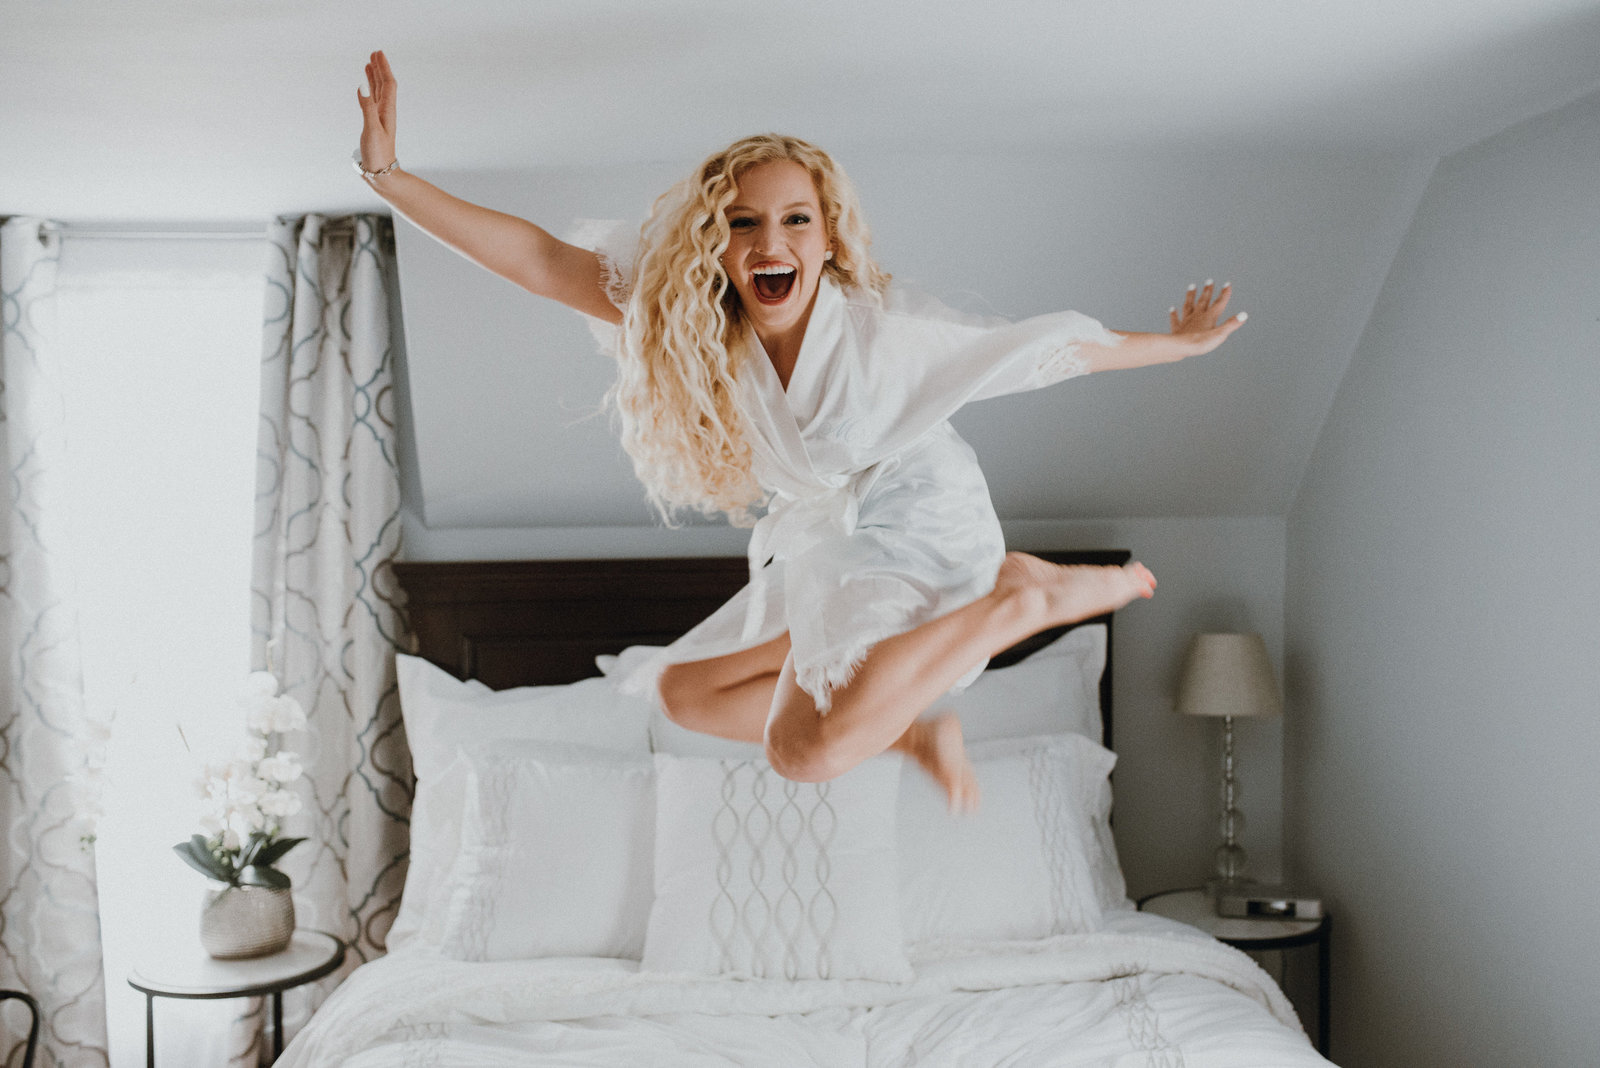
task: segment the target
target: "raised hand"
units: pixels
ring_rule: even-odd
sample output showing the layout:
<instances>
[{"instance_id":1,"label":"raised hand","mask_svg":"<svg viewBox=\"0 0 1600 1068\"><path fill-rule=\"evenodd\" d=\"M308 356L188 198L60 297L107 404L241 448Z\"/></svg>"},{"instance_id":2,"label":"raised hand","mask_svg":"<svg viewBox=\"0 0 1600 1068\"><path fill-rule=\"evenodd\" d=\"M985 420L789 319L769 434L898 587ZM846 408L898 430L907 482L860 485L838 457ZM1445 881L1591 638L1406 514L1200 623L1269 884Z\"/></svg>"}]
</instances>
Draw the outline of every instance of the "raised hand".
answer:
<instances>
[{"instance_id":1,"label":"raised hand","mask_svg":"<svg viewBox=\"0 0 1600 1068\"><path fill-rule=\"evenodd\" d=\"M1207 280L1201 288L1191 286L1181 307L1175 307L1169 311L1171 334L1185 338L1193 347L1191 354L1201 354L1215 349L1246 321L1247 315L1241 312L1225 320L1218 321L1231 296L1231 284L1225 284L1214 291L1212 281Z\"/></svg>"},{"instance_id":2,"label":"raised hand","mask_svg":"<svg viewBox=\"0 0 1600 1068\"><path fill-rule=\"evenodd\" d=\"M396 159L397 84L383 51L375 51L365 67L369 95L363 95L358 86L358 102L362 110L363 122L360 144L363 166L370 171L381 170Z\"/></svg>"}]
</instances>

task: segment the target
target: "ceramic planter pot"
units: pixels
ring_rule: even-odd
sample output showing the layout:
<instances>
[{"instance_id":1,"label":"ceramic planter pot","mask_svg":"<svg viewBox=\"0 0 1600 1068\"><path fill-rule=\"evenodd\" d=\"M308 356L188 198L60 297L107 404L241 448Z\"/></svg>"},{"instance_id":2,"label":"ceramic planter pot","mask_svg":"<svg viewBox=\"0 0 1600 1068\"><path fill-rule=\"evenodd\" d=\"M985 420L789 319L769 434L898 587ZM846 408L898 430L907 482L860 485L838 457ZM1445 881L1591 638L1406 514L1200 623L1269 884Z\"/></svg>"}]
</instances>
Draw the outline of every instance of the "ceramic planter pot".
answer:
<instances>
[{"instance_id":1,"label":"ceramic planter pot","mask_svg":"<svg viewBox=\"0 0 1600 1068\"><path fill-rule=\"evenodd\" d=\"M241 886L207 890L200 919L200 938L202 946L211 957L219 959L237 959L263 956L281 951L289 944L296 926L291 890L252 886Z\"/></svg>"}]
</instances>

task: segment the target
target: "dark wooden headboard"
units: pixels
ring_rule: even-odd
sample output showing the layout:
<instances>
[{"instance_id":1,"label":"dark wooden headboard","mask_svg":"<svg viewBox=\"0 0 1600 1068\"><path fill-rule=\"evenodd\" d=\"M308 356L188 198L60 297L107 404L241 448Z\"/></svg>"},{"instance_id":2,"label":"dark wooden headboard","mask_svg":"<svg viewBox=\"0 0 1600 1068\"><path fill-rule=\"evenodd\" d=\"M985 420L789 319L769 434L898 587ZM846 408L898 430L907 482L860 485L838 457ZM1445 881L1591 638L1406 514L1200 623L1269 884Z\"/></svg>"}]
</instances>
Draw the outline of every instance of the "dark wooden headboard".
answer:
<instances>
[{"instance_id":1,"label":"dark wooden headboard","mask_svg":"<svg viewBox=\"0 0 1600 1068\"><path fill-rule=\"evenodd\" d=\"M568 683L596 675L595 657L634 645L665 645L705 618L748 581L747 561L741 557L704 558L439 562L398 563L393 570L406 595L416 653L460 678L477 678L494 689ZM1037 553L1056 563L1121 564L1130 558L1126 550L1081 550ZM1084 621L1107 624L1107 667L1100 684L1105 745L1111 746L1111 616ZM992 668L1014 663L1071 628L1062 627L1036 635L993 658Z\"/></svg>"}]
</instances>

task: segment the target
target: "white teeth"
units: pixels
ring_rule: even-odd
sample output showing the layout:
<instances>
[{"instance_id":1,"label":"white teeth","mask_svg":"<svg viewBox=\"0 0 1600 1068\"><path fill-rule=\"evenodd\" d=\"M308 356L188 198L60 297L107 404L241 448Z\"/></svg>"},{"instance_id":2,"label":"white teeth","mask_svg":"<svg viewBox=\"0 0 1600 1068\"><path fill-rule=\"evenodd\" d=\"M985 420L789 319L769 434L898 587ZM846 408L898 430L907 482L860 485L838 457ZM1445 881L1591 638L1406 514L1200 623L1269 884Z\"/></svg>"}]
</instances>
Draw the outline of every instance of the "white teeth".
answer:
<instances>
[{"instance_id":1,"label":"white teeth","mask_svg":"<svg viewBox=\"0 0 1600 1068\"><path fill-rule=\"evenodd\" d=\"M775 275L790 274L794 273L794 268L789 266L761 266L753 269L753 274L760 275Z\"/></svg>"}]
</instances>

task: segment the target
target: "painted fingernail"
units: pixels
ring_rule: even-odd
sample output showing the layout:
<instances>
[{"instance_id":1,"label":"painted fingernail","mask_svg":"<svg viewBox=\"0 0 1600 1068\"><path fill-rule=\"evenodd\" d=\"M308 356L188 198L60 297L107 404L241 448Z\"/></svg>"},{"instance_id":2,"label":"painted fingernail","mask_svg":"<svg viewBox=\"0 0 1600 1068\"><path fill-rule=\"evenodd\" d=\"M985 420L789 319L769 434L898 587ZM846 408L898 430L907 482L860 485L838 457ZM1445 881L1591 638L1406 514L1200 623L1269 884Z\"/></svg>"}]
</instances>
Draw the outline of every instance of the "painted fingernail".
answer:
<instances>
[{"instance_id":1,"label":"painted fingernail","mask_svg":"<svg viewBox=\"0 0 1600 1068\"><path fill-rule=\"evenodd\" d=\"M1176 310L1175 306L1173 307L1169 307L1169 314L1175 314Z\"/></svg>"},{"instance_id":2,"label":"painted fingernail","mask_svg":"<svg viewBox=\"0 0 1600 1068\"><path fill-rule=\"evenodd\" d=\"M1206 279L1204 284L1206 287L1210 287L1214 284L1212 279Z\"/></svg>"},{"instance_id":3,"label":"painted fingernail","mask_svg":"<svg viewBox=\"0 0 1600 1068\"><path fill-rule=\"evenodd\" d=\"M1245 322L1248 318L1247 313L1241 312L1237 314L1236 319L1240 322Z\"/></svg>"},{"instance_id":4,"label":"painted fingernail","mask_svg":"<svg viewBox=\"0 0 1600 1068\"><path fill-rule=\"evenodd\" d=\"M1231 282L1225 282L1222 288L1226 289L1231 288Z\"/></svg>"},{"instance_id":5,"label":"painted fingernail","mask_svg":"<svg viewBox=\"0 0 1600 1068\"><path fill-rule=\"evenodd\" d=\"M1193 284L1190 284L1187 288L1188 291L1191 292L1195 291L1197 287Z\"/></svg>"}]
</instances>

